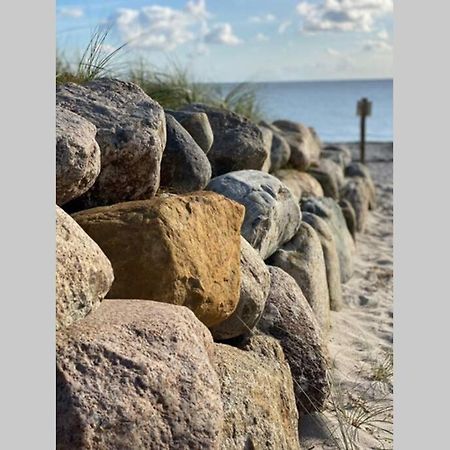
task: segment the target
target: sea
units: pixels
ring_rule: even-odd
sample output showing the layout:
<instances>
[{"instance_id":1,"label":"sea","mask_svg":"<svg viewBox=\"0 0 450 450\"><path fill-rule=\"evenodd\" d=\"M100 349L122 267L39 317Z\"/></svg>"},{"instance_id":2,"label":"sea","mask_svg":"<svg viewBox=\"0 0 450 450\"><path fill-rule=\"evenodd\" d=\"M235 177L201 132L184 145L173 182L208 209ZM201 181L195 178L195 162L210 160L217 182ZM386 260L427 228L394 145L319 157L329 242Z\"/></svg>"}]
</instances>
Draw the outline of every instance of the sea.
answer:
<instances>
[{"instance_id":1,"label":"sea","mask_svg":"<svg viewBox=\"0 0 450 450\"><path fill-rule=\"evenodd\" d=\"M389 79L382 80L352 80L328 81L273 82L252 83L259 104L265 117L270 121L281 119L287 119L300 122L315 128L322 141L329 142L351 142L358 141L360 134L360 120L357 114L357 101L365 96L372 104L372 115L366 119L366 141L393 141L393 80ZM234 84L229 83L221 85L223 92L227 92Z\"/></svg>"}]
</instances>

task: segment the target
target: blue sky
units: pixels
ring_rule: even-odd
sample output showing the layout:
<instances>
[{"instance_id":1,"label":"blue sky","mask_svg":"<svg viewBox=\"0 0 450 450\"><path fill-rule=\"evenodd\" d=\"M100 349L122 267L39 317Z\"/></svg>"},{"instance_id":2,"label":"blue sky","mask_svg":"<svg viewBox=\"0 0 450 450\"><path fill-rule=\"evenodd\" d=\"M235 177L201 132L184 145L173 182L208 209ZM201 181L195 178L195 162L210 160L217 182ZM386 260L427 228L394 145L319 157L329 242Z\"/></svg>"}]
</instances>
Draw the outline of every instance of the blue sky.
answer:
<instances>
[{"instance_id":1,"label":"blue sky","mask_svg":"<svg viewBox=\"0 0 450 450\"><path fill-rule=\"evenodd\" d=\"M198 81L270 81L331 79L391 78L393 69L393 0L142 0L57 0L57 47L71 60L83 49L96 25L108 22L112 27L106 50L129 42L119 62L125 67L129 61L142 58L157 68L164 68L172 60L189 70Z\"/></svg>"}]
</instances>

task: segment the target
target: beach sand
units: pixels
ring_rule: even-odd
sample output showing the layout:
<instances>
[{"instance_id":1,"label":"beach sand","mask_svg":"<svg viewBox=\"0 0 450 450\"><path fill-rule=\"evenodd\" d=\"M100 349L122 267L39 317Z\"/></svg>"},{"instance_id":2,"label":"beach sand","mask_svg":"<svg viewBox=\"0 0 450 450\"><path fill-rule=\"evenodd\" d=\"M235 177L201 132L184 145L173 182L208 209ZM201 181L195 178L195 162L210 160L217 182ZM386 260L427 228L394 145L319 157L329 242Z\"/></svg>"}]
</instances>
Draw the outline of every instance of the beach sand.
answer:
<instances>
[{"instance_id":1,"label":"beach sand","mask_svg":"<svg viewBox=\"0 0 450 450\"><path fill-rule=\"evenodd\" d=\"M393 143L369 143L366 152L366 161L377 188L378 203L376 209L370 212L366 232L356 236L357 256L354 276L343 286L344 308L341 312L332 312L332 327L328 346L332 368L332 394L325 413L309 416L303 420L301 431L303 449L388 449L393 448L392 439L393 390L392 377L393 323ZM352 149L354 161L359 160L358 144L345 144Z\"/></svg>"}]
</instances>

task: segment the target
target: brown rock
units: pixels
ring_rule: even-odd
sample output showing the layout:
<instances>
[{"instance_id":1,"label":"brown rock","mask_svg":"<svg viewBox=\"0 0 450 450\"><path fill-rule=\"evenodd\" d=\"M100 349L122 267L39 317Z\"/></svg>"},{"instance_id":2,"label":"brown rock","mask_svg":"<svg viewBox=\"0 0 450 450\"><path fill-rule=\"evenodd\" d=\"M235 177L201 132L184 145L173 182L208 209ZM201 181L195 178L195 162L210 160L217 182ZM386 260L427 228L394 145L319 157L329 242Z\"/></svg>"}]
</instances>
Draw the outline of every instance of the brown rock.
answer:
<instances>
[{"instance_id":1,"label":"brown rock","mask_svg":"<svg viewBox=\"0 0 450 450\"><path fill-rule=\"evenodd\" d=\"M349 201L345 199L341 199L339 202L343 216L344 216L347 227L353 239L355 240L356 236L356 215L353 207Z\"/></svg>"},{"instance_id":2,"label":"brown rock","mask_svg":"<svg viewBox=\"0 0 450 450\"><path fill-rule=\"evenodd\" d=\"M356 177L352 178L349 178L341 191L341 197L349 201L353 208L354 209L356 222L355 223L357 232L363 232L365 229L368 217L369 206L371 197L371 193L365 180L360 177Z\"/></svg>"},{"instance_id":3,"label":"brown rock","mask_svg":"<svg viewBox=\"0 0 450 450\"><path fill-rule=\"evenodd\" d=\"M94 449L125 450L218 449L223 418L219 381L210 360L213 350L212 336L187 308L147 301L131 300L105 300L97 311L58 334L56 342L57 365L56 424L57 448L63 450Z\"/></svg>"},{"instance_id":4,"label":"brown rock","mask_svg":"<svg viewBox=\"0 0 450 450\"><path fill-rule=\"evenodd\" d=\"M324 194L322 187L318 181L311 175L305 172L301 172L295 169L282 169L273 173L280 181L288 187L298 202L304 196L309 196L322 197Z\"/></svg>"},{"instance_id":5,"label":"brown rock","mask_svg":"<svg viewBox=\"0 0 450 450\"><path fill-rule=\"evenodd\" d=\"M339 194L344 182L344 173L341 166L330 159L321 159L317 164L313 165L308 169L308 173L318 180L322 187L325 196L339 200Z\"/></svg>"},{"instance_id":6,"label":"brown rock","mask_svg":"<svg viewBox=\"0 0 450 450\"><path fill-rule=\"evenodd\" d=\"M225 421L221 449L228 450L261 449L282 450L300 450L298 431L298 414L295 404L293 385L290 371L280 346L275 339L266 336L258 335L251 338L250 342L243 350L221 344L215 344L215 352L214 363L220 379Z\"/></svg>"},{"instance_id":7,"label":"brown rock","mask_svg":"<svg viewBox=\"0 0 450 450\"><path fill-rule=\"evenodd\" d=\"M240 278L240 229L244 214L244 207L220 195L210 192L201 192L192 194L176 196L164 195L149 200L129 202L83 211L74 215L75 219L99 245L111 261L116 276L108 298L128 298L149 299L186 306L193 310L199 319L208 326L216 325L232 314L239 300Z\"/></svg>"},{"instance_id":8,"label":"brown rock","mask_svg":"<svg viewBox=\"0 0 450 450\"><path fill-rule=\"evenodd\" d=\"M56 206L56 328L60 329L69 325L73 322L83 318L92 311L96 309L111 287L114 278L111 264L100 248L83 230L75 221L60 208Z\"/></svg>"}]
</instances>

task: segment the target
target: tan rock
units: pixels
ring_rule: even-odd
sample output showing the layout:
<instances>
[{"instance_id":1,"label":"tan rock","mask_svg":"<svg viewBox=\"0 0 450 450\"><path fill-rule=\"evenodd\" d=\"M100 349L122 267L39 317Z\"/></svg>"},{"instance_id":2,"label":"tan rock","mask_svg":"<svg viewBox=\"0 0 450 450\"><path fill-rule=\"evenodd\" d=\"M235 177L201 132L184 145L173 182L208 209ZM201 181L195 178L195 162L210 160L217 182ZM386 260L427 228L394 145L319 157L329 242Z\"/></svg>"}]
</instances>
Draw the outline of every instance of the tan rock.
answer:
<instances>
[{"instance_id":1,"label":"tan rock","mask_svg":"<svg viewBox=\"0 0 450 450\"><path fill-rule=\"evenodd\" d=\"M214 348L210 333L187 308L149 301L131 300L105 300L99 309L83 320L58 333L56 342L57 360L56 428L57 449L127 450L218 449L223 420L219 380L210 360Z\"/></svg>"},{"instance_id":2,"label":"tan rock","mask_svg":"<svg viewBox=\"0 0 450 450\"><path fill-rule=\"evenodd\" d=\"M224 413L224 426L221 449L226 450L261 449L282 450L300 450L298 431L298 413L296 408L291 373L283 353L282 349L275 339L266 336L256 335L251 338L250 344L243 349L236 348L221 344L215 344L215 365L220 379Z\"/></svg>"},{"instance_id":3,"label":"tan rock","mask_svg":"<svg viewBox=\"0 0 450 450\"><path fill-rule=\"evenodd\" d=\"M218 194L209 191L180 196L164 195L149 200L129 202L83 211L74 215L75 219L99 245L111 261L116 277L108 297L148 299L189 307L207 327L218 324L232 314L239 300L240 280L240 230L244 215L244 207Z\"/></svg>"},{"instance_id":4,"label":"tan rock","mask_svg":"<svg viewBox=\"0 0 450 450\"><path fill-rule=\"evenodd\" d=\"M108 259L99 247L70 216L57 206L56 211L56 328L60 329L69 325L73 322L82 318L98 307L110 288L114 279L112 267Z\"/></svg>"},{"instance_id":5,"label":"tan rock","mask_svg":"<svg viewBox=\"0 0 450 450\"><path fill-rule=\"evenodd\" d=\"M309 196L322 197L324 194L322 187L319 182L311 175L305 172L301 172L295 169L282 169L273 173L280 181L288 187L298 202L304 196Z\"/></svg>"}]
</instances>

